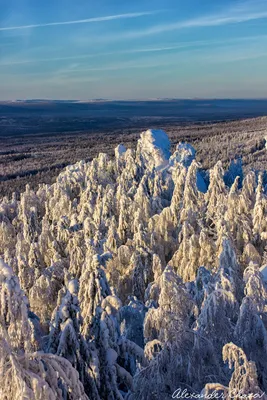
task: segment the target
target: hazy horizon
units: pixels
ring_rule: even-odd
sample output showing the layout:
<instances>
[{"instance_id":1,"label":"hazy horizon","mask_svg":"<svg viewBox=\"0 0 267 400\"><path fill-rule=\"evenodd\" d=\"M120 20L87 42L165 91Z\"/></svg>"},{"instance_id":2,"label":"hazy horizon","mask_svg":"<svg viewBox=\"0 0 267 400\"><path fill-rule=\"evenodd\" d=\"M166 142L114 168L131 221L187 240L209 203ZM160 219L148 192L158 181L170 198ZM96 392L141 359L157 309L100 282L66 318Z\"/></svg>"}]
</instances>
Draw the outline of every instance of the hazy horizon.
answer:
<instances>
[{"instance_id":1,"label":"hazy horizon","mask_svg":"<svg viewBox=\"0 0 267 400\"><path fill-rule=\"evenodd\" d=\"M234 1L230 0L219 0L215 3L210 0L203 0L200 7L198 0L190 0L186 2L170 0L154 0L153 5L147 0L130 3L117 0L111 5L108 0L104 0L96 4L82 0L75 2L59 0L42 3L31 0L3 0L1 5L0 28L0 100L35 99L63 100L74 99L82 101L101 98L112 100L127 100L134 99L143 100L159 98L192 99L261 99L267 98L267 78L265 73L267 65L266 47L267 43L267 3L263 0Z\"/></svg>"},{"instance_id":2,"label":"hazy horizon","mask_svg":"<svg viewBox=\"0 0 267 400\"><path fill-rule=\"evenodd\" d=\"M151 98L147 97L141 98L93 98L83 99L75 98L77 99L65 98L28 98L6 99L0 99L0 103L23 102L68 102L72 103L103 102L151 102L164 101L168 102L190 101L251 101L267 101L267 96L265 97L223 97L192 97L185 98L187 97L174 98L176 97L165 97Z\"/></svg>"}]
</instances>

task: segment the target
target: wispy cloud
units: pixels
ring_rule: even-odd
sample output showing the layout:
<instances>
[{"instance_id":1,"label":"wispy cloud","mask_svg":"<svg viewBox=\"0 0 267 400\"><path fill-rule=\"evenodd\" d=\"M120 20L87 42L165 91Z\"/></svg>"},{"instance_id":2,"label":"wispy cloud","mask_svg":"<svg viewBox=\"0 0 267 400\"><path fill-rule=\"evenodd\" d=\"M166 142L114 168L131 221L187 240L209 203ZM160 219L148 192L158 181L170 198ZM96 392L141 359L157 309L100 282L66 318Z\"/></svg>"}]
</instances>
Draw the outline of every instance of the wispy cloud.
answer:
<instances>
[{"instance_id":1,"label":"wispy cloud","mask_svg":"<svg viewBox=\"0 0 267 400\"><path fill-rule=\"evenodd\" d=\"M253 60L263 58L267 58L267 53L259 50L247 52L248 51L239 52L237 48L236 51L232 52L231 51L227 52L221 53L216 54L216 56L207 55L201 59L205 62L207 63L218 64L229 63L248 60Z\"/></svg>"},{"instance_id":2,"label":"wispy cloud","mask_svg":"<svg viewBox=\"0 0 267 400\"><path fill-rule=\"evenodd\" d=\"M141 37L185 29L221 26L232 24L237 24L256 20L265 19L267 18L267 2L264 2L255 0L254 2L247 2L239 3L234 7L229 8L218 13L210 15L206 15L199 17L175 22L156 25L143 29L125 32L123 35L119 34L109 35L100 37L98 41L107 40L111 40L109 41L118 40L139 38Z\"/></svg>"},{"instance_id":3,"label":"wispy cloud","mask_svg":"<svg viewBox=\"0 0 267 400\"><path fill-rule=\"evenodd\" d=\"M166 66L173 65L173 62L165 61L163 62L152 63L144 64L140 63L136 64L132 63L127 64L121 63L114 65L105 66L101 67L86 68L82 69L77 69L69 70L66 74L66 76L73 74L76 74L82 72L90 72L113 71L131 69L155 68L162 66Z\"/></svg>"},{"instance_id":4,"label":"wispy cloud","mask_svg":"<svg viewBox=\"0 0 267 400\"><path fill-rule=\"evenodd\" d=\"M22 73L15 73L4 75L7 76L32 76L46 76L50 78L52 76L53 78L57 77L60 79L64 79L68 80L71 76L71 78L76 75L83 79L86 77L86 79L95 80L95 77L88 77L88 75L84 75L80 73L94 72L115 71L133 69L140 69L155 68L163 66L168 66L173 65L173 61L164 60L162 61L153 62L147 63L139 63L129 62L113 64L104 66L85 68L77 68L72 65L63 69L56 70L52 71L24 71L22 75Z\"/></svg>"},{"instance_id":5,"label":"wispy cloud","mask_svg":"<svg viewBox=\"0 0 267 400\"><path fill-rule=\"evenodd\" d=\"M233 43L233 44L241 42L252 42L256 41L258 42L262 40L267 41L267 35L255 35L253 36L246 36L233 38L229 38L224 40L205 40L182 42L173 44L166 46L155 47L147 48L139 48L126 50L105 52L94 53L88 54L79 54L71 56L56 57L36 59L25 59L9 60L0 62L0 67L5 66L19 65L28 64L36 64L50 62L66 61L71 60L86 60L86 59L102 57L113 55L139 54L152 53L170 52L174 52L177 50L182 51L193 47L216 46L225 45L226 43L230 44Z\"/></svg>"},{"instance_id":6,"label":"wispy cloud","mask_svg":"<svg viewBox=\"0 0 267 400\"><path fill-rule=\"evenodd\" d=\"M262 58L266 58L267 54L259 48L260 49L248 49L245 46L243 49L226 46L220 50L215 50L211 54L209 50L204 52L198 48L193 51L187 49L186 53L190 57L184 57L178 60L175 58L162 58L152 62L148 60L143 60L137 63L132 61L113 64L96 67L80 68L79 64L72 64L62 69L50 71L25 71L23 73L8 73L1 76L6 80L16 77L29 76L33 80L36 76L36 81L42 77L48 82L67 82L77 80L77 81L92 82L99 81L102 74L102 72L123 71L134 69L155 69L163 67L165 72L169 71L168 67L172 68L177 68L177 63L182 64L192 64L193 60L196 64L202 63L207 66L211 64L216 64L236 62L246 60Z\"/></svg>"},{"instance_id":7,"label":"wispy cloud","mask_svg":"<svg viewBox=\"0 0 267 400\"><path fill-rule=\"evenodd\" d=\"M117 51L103 52L87 54L80 54L72 56L54 57L53 58L37 59L14 60L6 61L0 63L0 67L3 66L7 66L16 65L37 63L50 62L64 61L73 60L79 60L114 55L132 54L145 53L154 53L171 51L185 48L200 44L205 42L189 42L181 43L174 45L166 46L151 48L141 48Z\"/></svg>"},{"instance_id":8,"label":"wispy cloud","mask_svg":"<svg viewBox=\"0 0 267 400\"><path fill-rule=\"evenodd\" d=\"M173 60L164 60L145 64L141 63L135 64L134 63L124 64L120 63L120 64L101 67L80 69L76 69L70 70L64 74L59 73L59 76L69 79L70 76L78 74L83 73L110 71L115 71L137 69L152 69L162 67L177 67L178 60ZM212 63L227 63L245 60L255 59L262 58L266 58L267 56L266 52L242 53L238 54L238 52L235 54L227 54L227 52L223 54L219 53L215 53L212 57L210 54L202 55L200 51L198 50L192 54L192 52L188 53L192 58L192 60L196 59L196 62ZM179 63L187 63L189 62L185 59L179 61Z\"/></svg>"},{"instance_id":9,"label":"wispy cloud","mask_svg":"<svg viewBox=\"0 0 267 400\"><path fill-rule=\"evenodd\" d=\"M141 12L121 14L106 16L84 19L68 21L60 21L47 23L23 25L19 26L0 27L0 31L7 31L18 30L48 27L66 25L84 24L109 21L123 19L138 18L140 17L152 15L157 13L160 11L148 11L146 12Z\"/></svg>"}]
</instances>

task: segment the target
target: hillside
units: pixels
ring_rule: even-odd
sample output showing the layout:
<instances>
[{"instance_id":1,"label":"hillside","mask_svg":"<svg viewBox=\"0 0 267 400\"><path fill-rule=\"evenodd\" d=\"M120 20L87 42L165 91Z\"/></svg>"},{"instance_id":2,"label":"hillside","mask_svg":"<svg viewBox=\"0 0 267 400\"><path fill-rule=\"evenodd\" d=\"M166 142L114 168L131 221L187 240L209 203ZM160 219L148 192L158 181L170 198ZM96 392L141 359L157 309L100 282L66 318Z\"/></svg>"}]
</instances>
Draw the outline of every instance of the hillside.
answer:
<instances>
[{"instance_id":1,"label":"hillside","mask_svg":"<svg viewBox=\"0 0 267 400\"><path fill-rule=\"evenodd\" d=\"M242 157L245 172L252 168L263 170L267 168L267 160L265 148L267 117L232 121L194 123L190 122L183 123L160 118L156 119L146 118L130 122L130 128L114 126L109 122L106 127L98 128L94 125L90 126L89 124L78 118L69 117L60 121L59 131L56 132L55 120L51 117L35 119L31 116L27 121L19 117L6 121L13 134L1 136L1 125L0 129L0 198L6 195L10 197L14 191L18 193L24 191L27 183L35 191L40 183L53 183L58 175L66 166L82 160L90 161L101 152L106 153L112 158L114 154L113 149L120 143L124 143L127 148L135 148L139 137L139 132L146 129L146 126L152 125L156 129L162 129L167 132L171 141L173 151L179 142L190 142L197 151L196 156L205 170L211 168L218 160L222 161L224 168L228 168L230 162L236 157ZM83 124L86 130L82 132L79 127Z\"/></svg>"},{"instance_id":2,"label":"hillside","mask_svg":"<svg viewBox=\"0 0 267 400\"><path fill-rule=\"evenodd\" d=\"M147 400L168 399L184 390L189 394L208 395L215 392L229 398L236 391L245 396L263 395L267 388L267 288L266 284L267 212L266 176L251 170L243 173L241 161L237 160L225 171L220 160L210 170L204 170L195 159L195 150L192 145L180 143L172 153L170 139L162 130L149 130L142 133L135 149L127 149L122 145L116 146L114 158L101 153L90 162L81 161L66 168L52 185L41 185L35 191L27 187L19 199L3 199L0 205L0 341L0 399L38 399Z\"/></svg>"}]
</instances>

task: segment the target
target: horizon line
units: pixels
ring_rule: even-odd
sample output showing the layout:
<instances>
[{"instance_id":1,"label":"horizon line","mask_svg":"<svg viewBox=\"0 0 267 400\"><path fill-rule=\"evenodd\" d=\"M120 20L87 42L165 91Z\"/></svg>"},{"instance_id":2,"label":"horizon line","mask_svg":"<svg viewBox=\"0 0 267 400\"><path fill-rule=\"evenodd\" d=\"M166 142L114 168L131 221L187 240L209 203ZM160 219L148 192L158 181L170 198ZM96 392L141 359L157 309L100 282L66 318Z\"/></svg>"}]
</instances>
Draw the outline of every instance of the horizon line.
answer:
<instances>
[{"instance_id":1,"label":"horizon line","mask_svg":"<svg viewBox=\"0 0 267 400\"><path fill-rule=\"evenodd\" d=\"M63 99L57 98L59 99L45 98L27 98L23 99L3 100L0 99L0 103L7 103L16 102L20 103L27 102L66 102L75 103L79 102L83 103L96 102L116 102L120 101L121 102L125 101L126 102L131 101L135 102L152 101L195 101L201 101L230 100L238 100L242 101L257 100L266 100L267 102L267 97L200 97L196 96L197 97L172 97L140 98L142 99L134 98L117 98L119 99L111 98L95 98L83 100L81 99Z\"/></svg>"}]
</instances>

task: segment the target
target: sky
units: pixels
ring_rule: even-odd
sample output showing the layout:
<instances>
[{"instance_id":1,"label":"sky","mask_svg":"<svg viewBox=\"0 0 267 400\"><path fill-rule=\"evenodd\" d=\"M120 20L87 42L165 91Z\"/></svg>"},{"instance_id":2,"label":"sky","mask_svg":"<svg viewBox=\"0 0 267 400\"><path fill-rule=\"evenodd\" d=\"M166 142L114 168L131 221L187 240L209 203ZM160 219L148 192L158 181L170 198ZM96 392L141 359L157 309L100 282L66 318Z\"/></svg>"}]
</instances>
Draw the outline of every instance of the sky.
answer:
<instances>
[{"instance_id":1,"label":"sky","mask_svg":"<svg viewBox=\"0 0 267 400\"><path fill-rule=\"evenodd\" d=\"M198 98L267 98L267 0L105 0L0 0L0 100L31 99L77 99L84 100L100 98L111 99Z\"/></svg>"}]
</instances>

